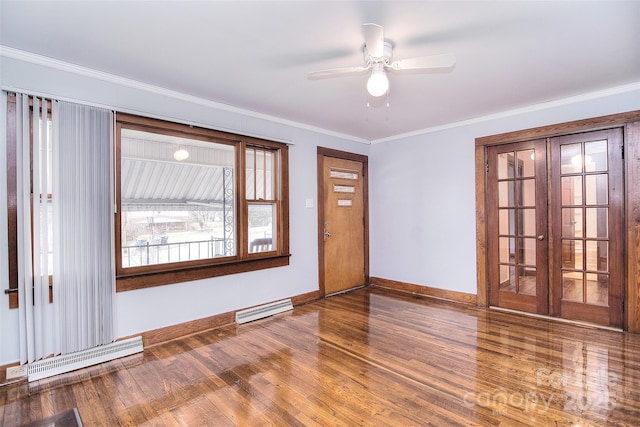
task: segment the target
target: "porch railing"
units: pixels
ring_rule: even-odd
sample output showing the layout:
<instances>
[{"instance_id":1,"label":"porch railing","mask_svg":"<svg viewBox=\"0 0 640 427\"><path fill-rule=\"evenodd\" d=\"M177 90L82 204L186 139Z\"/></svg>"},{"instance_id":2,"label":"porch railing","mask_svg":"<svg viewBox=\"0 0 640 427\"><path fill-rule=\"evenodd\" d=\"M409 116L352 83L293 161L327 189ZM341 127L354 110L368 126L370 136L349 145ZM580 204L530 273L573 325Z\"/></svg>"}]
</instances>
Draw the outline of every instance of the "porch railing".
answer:
<instances>
[{"instance_id":1,"label":"porch railing","mask_svg":"<svg viewBox=\"0 0 640 427\"><path fill-rule=\"evenodd\" d=\"M135 245L122 246L122 261L123 267L132 267L146 265L169 263L211 258L225 256L224 238L219 238L211 237L210 239L197 241L170 243L163 239L158 243L151 243L142 239L137 241Z\"/></svg>"}]
</instances>

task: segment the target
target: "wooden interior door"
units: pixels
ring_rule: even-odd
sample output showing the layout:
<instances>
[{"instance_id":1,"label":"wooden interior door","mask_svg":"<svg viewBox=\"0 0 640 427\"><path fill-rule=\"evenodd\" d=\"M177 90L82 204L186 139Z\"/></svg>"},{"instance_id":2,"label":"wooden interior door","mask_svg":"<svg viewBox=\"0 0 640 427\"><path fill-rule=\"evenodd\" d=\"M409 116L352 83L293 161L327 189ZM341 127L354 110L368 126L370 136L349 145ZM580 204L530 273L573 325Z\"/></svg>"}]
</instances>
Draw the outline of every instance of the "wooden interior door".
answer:
<instances>
[{"instance_id":1,"label":"wooden interior door","mask_svg":"<svg viewBox=\"0 0 640 427\"><path fill-rule=\"evenodd\" d=\"M488 213L488 245L490 304L495 306L540 314L548 314L548 262L547 225L547 176L546 143L545 139L488 147L487 199Z\"/></svg>"},{"instance_id":2,"label":"wooden interior door","mask_svg":"<svg viewBox=\"0 0 640 427\"><path fill-rule=\"evenodd\" d=\"M624 270L623 225L624 193L623 183L622 130L619 128L488 147L487 200L487 240L490 305L615 327L623 327L623 300L622 295ZM547 168L547 152L551 161Z\"/></svg>"},{"instance_id":3,"label":"wooden interior door","mask_svg":"<svg viewBox=\"0 0 640 427\"><path fill-rule=\"evenodd\" d=\"M319 150L319 187L322 199L319 209L319 223L320 278L321 288L326 296L366 284L368 278L366 240L366 186L365 165L362 161L335 157L336 153L329 155L321 155Z\"/></svg>"},{"instance_id":4,"label":"wooden interior door","mask_svg":"<svg viewBox=\"0 0 640 427\"><path fill-rule=\"evenodd\" d=\"M554 234L553 245L556 249L552 279L552 314L565 318L616 327L623 327L622 294L623 270L623 217L624 199L622 145L623 140L622 129L611 129L554 138L550 139L553 199L552 212Z\"/></svg>"}]
</instances>

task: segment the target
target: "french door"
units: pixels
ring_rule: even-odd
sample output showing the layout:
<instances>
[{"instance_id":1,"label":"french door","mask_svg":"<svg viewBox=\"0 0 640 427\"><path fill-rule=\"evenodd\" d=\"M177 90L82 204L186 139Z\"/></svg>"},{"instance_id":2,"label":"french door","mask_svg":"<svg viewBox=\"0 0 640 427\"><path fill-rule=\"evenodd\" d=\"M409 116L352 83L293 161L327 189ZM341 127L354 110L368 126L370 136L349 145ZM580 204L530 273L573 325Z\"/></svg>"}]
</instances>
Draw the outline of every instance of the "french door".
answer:
<instances>
[{"instance_id":1,"label":"french door","mask_svg":"<svg viewBox=\"0 0 640 427\"><path fill-rule=\"evenodd\" d=\"M489 277L490 283L490 303L495 306L617 327L622 327L623 237L622 229L624 196L621 129L607 130L489 147L487 183Z\"/></svg>"},{"instance_id":2,"label":"french door","mask_svg":"<svg viewBox=\"0 0 640 427\"><path fill-rule=\"evenodd\" d=\"M489 249L491 292L491 305L540 314L548 314L548 266L547 175L546 140L531 141L490 147L488 151L489 159L488 182L490 186L488 193L489 219L488 223L490 232Z\"/></svg>"}]
</instances>

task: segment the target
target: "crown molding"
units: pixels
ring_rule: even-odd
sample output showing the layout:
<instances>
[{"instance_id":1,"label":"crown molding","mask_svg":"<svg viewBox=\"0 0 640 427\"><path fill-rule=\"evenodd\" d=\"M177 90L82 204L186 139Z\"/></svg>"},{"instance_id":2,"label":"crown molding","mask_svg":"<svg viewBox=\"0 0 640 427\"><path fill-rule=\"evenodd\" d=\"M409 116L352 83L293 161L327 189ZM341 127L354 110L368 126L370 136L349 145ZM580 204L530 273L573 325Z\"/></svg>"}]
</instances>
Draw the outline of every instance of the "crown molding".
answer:
<instances>
[{"instance_id":1,"label":"crown molding","mask_svg":"<svg viewBox=\"0 0 640 427\"><path fill-rule=\"evenodd\" d=\"M388 142L402 139L480 123L577 103L625 93L640 90L640 82L638 82L551 101L535 104L521 108L513 109L470 119L422 129L378 139L370 140L278 117L241 108L164 88L135 80L77 65L2 45L0 45L0 56L19 60L119 85L148 92L210 108L276 123L359 143L372 144ZM246 134L240 129L219 129L240 134ZM112 106L106 106L115 110L119 108ZM266 136L250 135L264 138Z\"/></svg>"},{"instance_id":2,"label":"crown molding","mask_svg":"<svg viewBox=\"0 0 640 427\"><path fill-rule=\"evenodd\" d=\"M2 45L0 45L0 56L10 58L67 72L147 92L206 107L280 124L359 143L370 144L369 140L290 120L241 108L168 89L131 79L66 62ZM234 133L245 134L242 130L230 129L224 129ZM114 106L108 106L115 110L120 110Z\"/></svg>"},{"instance_id":3,"label":"crown molding","mask_svg":"<svg viewBox=\"0 0 640 427\"><path fill-rule=\"evenodd\" d=\"M462 121L454 122L438 126L426 128L411 132L396 135L379 139L372 140L371 144L382 143L441 131L490 121L514 116L577 103L640 90L640 81L626 85L618 86L598 91L591 92L579 95L531 105L526 107L508 110Z\"/></svg>"}]
</instances>

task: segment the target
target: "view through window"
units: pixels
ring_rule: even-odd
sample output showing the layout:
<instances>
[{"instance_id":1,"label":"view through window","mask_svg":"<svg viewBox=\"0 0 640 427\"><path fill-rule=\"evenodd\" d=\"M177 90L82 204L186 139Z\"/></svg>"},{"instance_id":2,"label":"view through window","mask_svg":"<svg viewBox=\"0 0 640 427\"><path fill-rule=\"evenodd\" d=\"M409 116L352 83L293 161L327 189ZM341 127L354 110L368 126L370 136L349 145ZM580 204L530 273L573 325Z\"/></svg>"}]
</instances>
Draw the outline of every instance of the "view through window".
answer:
<instances>
[{"instance_id":1,"label":"view through window","mask_svg":"<svg viewBox=\"0 0 640 427\"><path fill-rule=\"evenodd\" d=\"M123 268L198 260L236 255L235 238L236 234L234 177L235 173L235 147L232 145L123 128L121 136L121 243Z\"/></svg>"}]
</instances>

